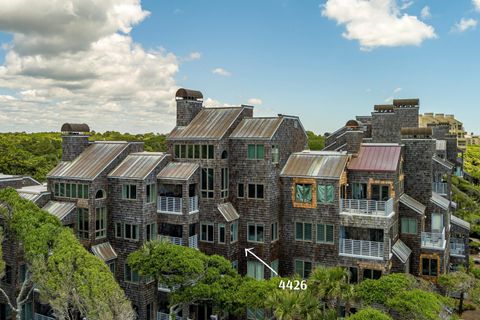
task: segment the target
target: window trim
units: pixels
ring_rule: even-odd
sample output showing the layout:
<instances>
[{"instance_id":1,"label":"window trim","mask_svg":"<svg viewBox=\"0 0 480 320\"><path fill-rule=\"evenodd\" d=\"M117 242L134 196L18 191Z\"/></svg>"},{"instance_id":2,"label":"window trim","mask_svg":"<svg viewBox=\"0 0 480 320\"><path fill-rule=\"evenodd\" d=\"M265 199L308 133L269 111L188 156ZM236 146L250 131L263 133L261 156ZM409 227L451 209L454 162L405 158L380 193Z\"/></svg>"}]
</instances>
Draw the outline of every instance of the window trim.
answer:
<instances>
[{"instance_id":1,"label":"window trim","mask_svg":"<svg viewBox=\"0 0 480 320\"><path fill-rule=\"evenodd\" d=\"M294 259L294 273L299 275L300 276L304 279L308 278L308 276L312 273L313 269L313 265L312 261L308 260L298 259ZM301 262L302 264L302 268L303 274L299 274L296 269L297 269L297 262ZM305 275L305 263L310 263L310 271L308 275Z\"/></svg>"},{"instance_id":2,"label":"window trim","mask_svg":"<svg viewBox=\"0 0 480 320\"><path fill-rule=\"evenodd\" d=\"M200 225L200 241L203 242L210 243L214 243L215 237L215 226L213 222L201 222ZM206 226L206 240L203 240L202 237L203 233L202 232L202 227L205 226ZM212 235L211 233L212 239L212 241L208 240L209 238L209 226L211 226L212 230Z\"/></svg>"},{"instance_id":3,"label":"window trim","mask_svg":"<svg viewBox=\"0 0 480 320\"><path fill-rule=\"evenodd\" d=\"M95 239L103 239L107 237L107 220L108 222L107 215L107 210L106 206L102 206L104 207L99 207L95 208ZM97 224L103 225L103 228L97 229L98 225ZM101 219L99 221L99 215ZM103 224L102 222L103 219Z\"/></svg>"},{"instance_id":4,"label":"window trim","mask_svg":"<svg viewBox=\"0 0 480 320\"><path fill-rule=\"evenodd\" d=\"M205 168L201 168L200 183L200 193L202 197L203 198L207 199L211 199L215 198L215 172L214 168L210 168L206 167ZM205 171L206 181L206 189L203 189L203 177ZM210 186L208 176L209 178L209 172L211 169L211 175L212 179L211 183L212 189L209 189Z\"/></svg>"},{"instance_id":5,"label":"window trim","mask_svg":"<svg viewBox=\"0 0 480 320\"><path fill-rule=\"evenodd\" d=\"M247 242L256 243L265 243L265 224L263 223L249 222L251 223L247 223ZM258 227L262 227L263 229L263 241L259 241L258 238ZM255 229L254 236L255 240L250 240L249 234L250 228L250 226L254 226L254 231Z\"/></svg>"},{"instance_id":6,"label":"window trim","mask_svg":"<svg viewBox=\"0 0 480 320\"><path fill-rule=\"evenodd\" d=\"M139 284L140 282L140 276L137 271L136 273L127 263L124 263L124 282L134 284ZM133 275L135 273L137 277L137 281L133 280ZM130 280L127 280L127 271L131 271L129 272L129 276Z\"/></svg>"},{"instance_id":7,"label":"window trim","mask_svg":"<svg viewBox=\"0 0 480 320\"><path fill-rule=\"evenodd\" d=\"M126 184L122 184L122 188L121 199L123 200L136 201L138 198L138 189L136 184L132 184L124 183ZM133 198L131 197L132 193L132 186L136 187L135 188L135 197Z\"/></svg>"},{"instance_id":8,"label":"window trim","mask_svg":"<svg viewBox=\"0 0 480 320\"><path fill-rule=\"evenodd\" d=\"M316 226L316 231L315 242L321 244L327 244L331 245L335 244L335 225L326 223L317 223ZM332 229L332 242L328 241L328 239L327 235L328 235L327 231L327 227L331 227ZM323 227L324 240L319 240L319 233L318 231L320 226L324 226Z\"/></svg>"},{"instance_id":9,"label":"window trim","mask_svg":"<svg viewBox=\"0 0 480 320\"><path fill-rule=\"evenodd\" d=\"M235 221L230 224L230 243L232 244L238 242L238 221Z\"/></svg>"},{"instance_id":10,"label":"window trim","mask_svg":"<svg viewBox=\"0 0 480 320\"><path fill-rule=\"evenodd\" d=\"M265 200L265 185L262 183L248 183L247 186L247 197L248 199L259 200ZM255 187L255 197L250 197L250 185L256 186ZM258 186L262 186L263 190L262 193L263 197L262 198L258 197Z\"/></svg>"},{"instance_id":11,"label":"window trim","mask_svg":"<svg viewBox=\"0 0 480 320\"><path fill-rule=\"evenodd\" d=\"M311 222L297 221L295 223L295 241L309 242L313 242L313 225L315 225ZM305 239L305 225L308 224L309 224L311 229L310 230L311 239ZM297 224L302 224L302 239L297 238Z\"/></svg>"},{"instance_id":12,"label":"window trim","mask_svg":"<svg viewBox=\"0 0 480 320\"><path fill-rule=\"evenodd\" d=\"M255 160L253 161L261 160L265 160L265 144L247 144L247 160ZM250 157L249 150L251 146L254 146L254 151L253 158ZM263 156L261 157L259 157L259 147L262 147L263 149Z\"/></svg>"}]
</instances>

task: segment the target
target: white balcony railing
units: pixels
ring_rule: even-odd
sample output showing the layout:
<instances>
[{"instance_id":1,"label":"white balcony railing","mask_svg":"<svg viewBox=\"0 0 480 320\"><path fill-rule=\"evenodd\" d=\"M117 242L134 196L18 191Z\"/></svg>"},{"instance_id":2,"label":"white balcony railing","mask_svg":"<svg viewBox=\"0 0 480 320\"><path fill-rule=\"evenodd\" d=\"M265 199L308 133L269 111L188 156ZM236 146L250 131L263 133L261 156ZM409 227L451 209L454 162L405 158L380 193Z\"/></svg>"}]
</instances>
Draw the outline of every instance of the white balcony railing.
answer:
<instances>
[{"instance_id":1,"label":"white balcony railing","mask_svg":"<svg viewBox=\"0 0 480 320\"><path fill-rule=\"evenodd\" d=\"M340 199L340 206L341 212L344 212L358 214L364 214L373 215L388 216L394 211L393 200L391 197L388 201L380 201L361 199Z\"/></svg>"},{"instance_id":2,"label":"white balcony railing","mask_svg":"<svg viewBox=\"0 0 480 320\"><path fill-rule=\"evenodd\" d=\"M37 320L55 320L55 318L43 315L36 313L34 315L34 319Z\"/></svg>"},{"instance_id":3,"label":"white balcony railing","mask_svg":"<svg viewBox=\"0 0 480 320\"><path fill-rule=\"evenodd\" d=\"M447 195L448 193L448 184L444 182L433 182L432 185L432 190L437 193L441 195Z\"/></svg>"},{"instance_id":4,"label":"white balcony railing","mask_svg":"<svg viewBox=\"0 0 480 320\"><path fill-rule=\"evenodd\" d=\"M189 247L191 248L198 249L198 235L194 235L189 237Z\"/></svg>"},{"instance_id":5,"label":"white balcony railing","mask_svg":"<svg viewBox=\"0 0 480 320\"><path fill-rule=\"evenodd\" d=\"M378 259L383 259L384 255L384 242L379 242L363 240L357 240L340 238L340 247L339 249L340 255L369 258Z\"/></svg>"},{"instance_id":6,"label":"white balcony railing","mask_svg":"<svg viewBox=\"0 0 480 320\"><path fill-rule=\"evenodd\" d=\"M465 257L466 253L465 246L463 239L457 239L453 238L451 239L450 240L450 254L453 256Z\"/></svg>"},{"instance_id":7,"label":"white balcony railing","mask_svg":"<svg viewBox=\"0 0 480 320\"><path fill-rule=\"evenodd\" d=\"M167 241L173 244L182 246L183 244L182 238L178 237L169 236L165 235L160 235L158 236L159 240L163 241Z\"/></svg>"},{"instance_id":8,"label":"white balcony railing","mask_svg":"<svg viewBox=\"0 0 480 320\"><path fill-rule=\"evenodd\" d=\"M157 211L159 212L173 214L183 214L183 198L174 197L158 196ZM189 198L189 213L193 213L198 211L198 196L194 196Z\"/></svg>"},{"instance_id":9,"label":"white balcony railing","mask_svg":"<svg viewBox=\"0 0 480 320\"><path fill-rule=\"evenodd\" d=\"M175 197L158 196L158 200L157 209L159 212L175 214L182 214L183 200L183 198Z\"/></svg>"},{"instance_id":10,"label":"white balcony railing","mask_svg":"<svg viewBox=\"0 0 480 320\"><path fill-rule=\"evenodd\" d=\"M171 320L170 315L166 313L158 312L157 315L157 320ZM177 317L176 315L175 320L182 320L182 317L178 316Z\"/></svg>"},{"instance_id":11,"label":"white balcony railing","mask_svg":"<svg viewBox=\"0 0 480 320\"><path fill-rule=\"evenodd\" d=\"M445 249L445 243L446 245L445 236L445 228L443 228L442 232L422 232L421 235L421 244L422 248L439 249Z\"/></svg>"}]
</instances>

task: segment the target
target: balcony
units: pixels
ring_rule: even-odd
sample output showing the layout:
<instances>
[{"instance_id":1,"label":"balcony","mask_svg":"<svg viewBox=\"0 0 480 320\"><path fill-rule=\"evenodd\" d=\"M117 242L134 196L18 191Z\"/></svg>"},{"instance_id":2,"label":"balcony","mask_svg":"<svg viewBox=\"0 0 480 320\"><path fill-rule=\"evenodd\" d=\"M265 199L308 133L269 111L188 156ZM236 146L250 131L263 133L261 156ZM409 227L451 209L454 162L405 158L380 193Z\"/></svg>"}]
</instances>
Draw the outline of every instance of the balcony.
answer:
<instances>
[{"instance_id":1,"label":"balcony","mask_svg":"<svg viewBox=\"0 0 480 320\"><path fill-rule=\"evenodd\" d=\"M381 201L362 199L340 199L340 211L343 213L356 214L378 216L388 216L394 212L393 199L391 198L386 201Z\"/></svg>"},{"instance_id":2,"label":"balcony","mask_svg":"<svg viewBox=\"0 0 480 320\"><path fill-rule=\"evenodd\" d=\"M446 196L448 193L448 184L444 182L433 182L432 185L432 190L437 193L443 196Z\"/></svg>"},{"instance_id":3,"label":"balcony","mask_svg":"<svg viewBox=\"0 0 480 320\"><path fill-rule=\"evenodd\" d=\"M357 240L340 238L339 253L343 256L347 256L361 258L380 260L383 260L384 256L384 242L379 242L363 240Z\"/></svg>"},{"instance_id":4,"label":"balcony","mask_svg":"<svg viewBox=\"0 0 480 320\"><path fill-rule=\"evenodd\" d=\"M34 320L55 320L55 318L43 315L36 313L34 315Z\"/></svg>"},{"instance_id":5,"label":"balcony","mask_svg":"<svg viewBox=\"0 0 480 320\"><path fill-rule=\"evenodd\" d=\"M157 313L157 320L171 320L170 315L166 313L158 312ZM179 316L175 316L175 320L182 320L183 318Z\"/></svg>"},{"instance_id":6,"label":"balcony","mask_svg":"<svg viewBox=\"0 0 480 320\"><path fill-rule=\"evenodd\" d=\"M189 237L189 247L191 248L198 249L198 235L194 235Z\"/></svg>"},{"instance_id":7,"label":"balcony","mask_svg":"<svg viewBox=\"0 0 480 320\"><path fill-rule=\"evenodd\" d=\"M446 243L445 236L445 228L443 228L442 232L422 232L421 235L421 248L440 250L444 250L445 248Z\"/></svg>"},{"instance_id":8,"label":"balcony","mask_svg":"<svg viewBox=\"0 0 480 320\"><path fill-rule=\"evenodd\" d=\"M157 212L162 213L172 214L176 214L180 215L183 214L183 198L179 197L175 197L159 196L157 204ZM193 213L198 212L198 196L189 197L189 214Z\"/></svg>"},{"instance_id":9,"label":"balcony","mask_svg":"<svg viewBox=\"0 0 480 320\"><path fill-rule=\"evenodd\" d=\"M452 238L450 241L450 255L452 256L464 258L466 255L465 244L463 240L464 239L458 239Z\"/></svg>"},{"instance_id":10,"label":"balcony","mask_svg":"<svg viewBox=\"0 0 480 320\"><path fill-rule=\"evenodd\" d=\"M183 241L182 238L178 237L176 237L165 235L159 235L159 239L160 241L164 241L169 242L173 244L182 246L183 245Z\"/></svg>"}]
</instances>

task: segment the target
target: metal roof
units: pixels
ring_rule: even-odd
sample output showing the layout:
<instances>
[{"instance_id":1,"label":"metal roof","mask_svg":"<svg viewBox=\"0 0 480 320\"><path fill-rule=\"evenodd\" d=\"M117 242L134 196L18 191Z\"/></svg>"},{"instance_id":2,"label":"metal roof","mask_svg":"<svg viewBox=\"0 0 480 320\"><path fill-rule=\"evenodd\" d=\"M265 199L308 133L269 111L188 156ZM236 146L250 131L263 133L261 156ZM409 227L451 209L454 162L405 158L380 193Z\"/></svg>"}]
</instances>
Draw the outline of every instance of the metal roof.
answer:
<instances>
[{"instance_id":1,"label":"metal roof","mask_svg":"<svg viewBox=\"0 0 480 320\"><path fill-rule=\"evenodd\" d=\"M451 216L451 223L452 223L465 229L471 230L470 229L470 223L467 222L463 220L456 216L452 215Z\"/></svg>"},{"instance_id":2,"label":"metal roof","mask_svg":"<svg viewBox=\"0 0 480 320\"><path fill-rule=\"evenodd\" d=\"M413 198L404 193L399 199L400 202L408 207L413 210L422 215L425 213L426 207L426 206L421 203Z\"/></svg>"},{"instance_id":3,"label":"metal roof","mask_svg":"<svg viewBox=\"0 0 480 320\"><path fill-rule=\"evenodd\" d=\"M450 205L450 201L439 194L435 192L432 192L431 202L443 209L447 211L449 210Z\"/></svg>"},{"instance_id":4,"label":"metal roof","mask_svg":"<svg viewBox=\"0 0 480 320\"><path fill-rule=\"evenodd\" d=\"M61 130L63 132L90 132L90 129L88 125L86 124L67 123L66 123L62 125Z\"/></svg>"},{"instance_id":5,"label":"metal roof","mask_svg":"<svg viewBox=\"0 0 480 320\"><path fill-rule=\"evenodd\" d=\"M196 172L199 167L199 165L195 163L191 162L169 162L162 170L157 176L157 179L183 180L187 180Z\"/></svg>"},{"instance_id":6,"label":"metal roof","mask_svg":"<svg viewBox=\"0 0 480 320\"><path fill-rule=\"evenodd\" d=\"M127 156L108 176L110 178L141 179L145 179L158 165L163 159L167 156L166 153L156 152L141 152L137 153L133 153Z\"/></svg>"},{"instance_id":7,"label":"metal roof","mask_svg":"<svg viewBox=\"0 0 480 320\"><path fill-rule=\"evenodd\" d=\"M401 149L400 145L390 144L362 144L357 157L352 158L348 165L348 170L355 171L389 172L395 172L399 164Z\"/></svg>"},{"instance_id":8,"label":"metal roof","mask_svg":"<svg viewBox=\"0 0 480 320\"><path fill-rule=\"evenodd\" d=\"M240 139L246 138L257 139L272 139L274 135L280 126L283 121L283 117L272 117L268 118L244 118L231 134L229 138Z\"/></svg>"},{"instance_id":9,"label":"metal roof","mask_svg":"<svg viewBox=\"0 0 480 320\"><path fill-rule=\"evenodd\" d=\"M18 180L22 179L22 176L16 175L11 175L0 173L0 180Z\"/></svg>"},{"instance_id":10,"label":"metal roof","mask_svg":"<svg viewBox=\"0 0 480 320\"><path fill-rule=\"evenodd\" d=\"M100 142L94 142L88 147L74 160L70 162L62 162L47 175L48 178L67 178L83 180L93 180L106 169L108 165L118 157L128 146L128 142L112 142L102 141Z\"/></svg>"},{"instance_id":11,"label":"metal roof","mask_svg":"<svg viewBox=\"0 0 480 320\"><path fill-rule=\"evenodd\" d=\"M240 217L237 211L230 202L226 202L228 203L218 204L217 207L218 209L227 222L230 222L239 219Z\"/></svg>"},{"instance_id":12,"label":"metal roof","mask_svg":"<svg viewBox=\"0 0 480 320\"><path fill-rule=\"evenodd\" d=\"M406 263L412 251L406 244L399 239L398 239L394 245L392 247L392 252L403 262L401 263Z\"/></svg>"},{"instance_id":13,"label":"metal roof","mask_svg":"<svg viewBox=\"0 0 480 320\"><path fill-rule=\"evenodd\" d=\"M70 202L49 201L43 208L43 209L59 219L60 220L62 220L75 210L76 207L74 203Z\"/></svg>"},{"instance_id":14,"label":"metal roof","mask_svg":"<svg viewBox=\"0 0 480 320\"><path fill-rule=\"evenodd\" d=\"M199 91L189 89L181 88L177 90L175 97L184 99L191 100L203 99L203 94Z\"/></svg>"},{"instance_id":15,"label":"metal roof","mask_svg":"<svg viewBox=\"0 0 480 320\"><path fill-rule=\"evenodd\" d=\"M186 127L176 128L169 134L168 139L179 140L189 140L202 139L218 140L224 137L228 130L243 111L244 107L228 107L224 108L203 108L197 115Z\"/></svg>"},{"instance_id":16,"label":"metal roof","mask_svg":"<svg viewBox=\"0 0 480 320\"><path fill-rule=\"evenodd\" d=\"M94 255L100 258L104 261L106 262L117 258L117 255L115 251L109 242L105 242L100 244L92 246L91 249Z\"/></svg>"},{"instance_id":17,"label":"metal roof","mask_svg":"<svg viewBox=\"0 0 480 320\"><path fill-rule=\"evenodd\" d=\"M449 162L449 161L442 158L436 155L435 154L432 158L433 160L441 165L442 165L448 169L451 170L454 168L454 165Z\"/></svg>"},{"instance_id":18,"label":"metal roof","mask_svg":"<svg viewBox=\"0 0 480 320\"><path fill-rule=\"evenodd\" d=\"M304 152L295 153L290 156L281 173L281 176L288 177L309 177L331 179L339 179L344 171L348 158L347 154L342 152L326 151L315 152L313 151L302 151Z\"/></svg>"},{"instance_id":19,"label":"metal roof","mask_svg":"<svg viewBox=\"0 0 480 320\"><path fill-rule=\"evenodd\" d=\"M30 201L34 202L34 203L44 195L49 194L49 192L46 185L42 185L40 184L38 185L28 186L20 188L21 189L16 189L17 193L23 198Z\"/></svg>"}]
</instances>

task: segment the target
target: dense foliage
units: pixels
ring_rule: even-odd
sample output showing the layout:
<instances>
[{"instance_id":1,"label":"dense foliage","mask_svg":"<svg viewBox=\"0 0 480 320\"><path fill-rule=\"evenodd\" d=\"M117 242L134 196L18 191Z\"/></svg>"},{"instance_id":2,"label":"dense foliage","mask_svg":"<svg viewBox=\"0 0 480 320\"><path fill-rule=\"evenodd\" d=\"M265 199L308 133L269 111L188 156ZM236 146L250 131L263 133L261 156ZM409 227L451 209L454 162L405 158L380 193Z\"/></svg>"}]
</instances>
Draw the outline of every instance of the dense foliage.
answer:
<instances>
[{"instance_id":1,"label":"dense foliage","mask_svg":"<svg viewBox=\"0 0 480 320\"><path fill-rule=\"evenodd\" d=\"M480 146L468 146L466 151L464 155L464 170L468 173L475 178L480 180Z\"/></svg>"},{"instance_id":2,"label":"dense foliage","mask_svg":"<svg viewBox=\"0 0 480 320\"><path fill-rule=\"evenodd\" d=\"M348 318L348 320L392 320L392 318L388 315L378 310L371 307L367 307L367 308L361 310Z\"/></svg>"},{"instance_id":3,"label":"dense foliage","mask_svg":"<svg viewBox=\"0 0 480 320\"><path fill-rule=\"evenodd\" d=\"M23 199L11 188L0 190L0 202L2 206L0 210L0 219L4 228L4 233L11 238L18 239L23 246L29 273L35 286L39 291L41 299L52 307L57 319L68 319L75 318L72 311L77 312L90 319L119 319L129 320L134 318L133 310L106 264L98 258L88 252L79 242L69 228L63 227L57 218L42 210L31 202Z\"/></svg>"},{"instance_id":4,"label":"dense foliage","mask_svg":"<svg viewBox=\"0 0 480 320\"><path fill-rule=\"evenodd\" d=\"M480 186L475 185L461 178L457 177L452 177L452 183L453 199L457 204L457 208L455 215L471 223L471 233L476 235L480 238Z\"/></svg>"},{"instance_id":5,"label":"dense foliage","mask_svg":"<svg viewBox=\"0 0 480 320\"><path fill-rule=\"evenodd\" d=\"M316 135L315 133L311 131L307 131L308 141L308 145L310 150L322 150L324 147L324 136L320 135Z\"/></svg>"}]
</instances>

